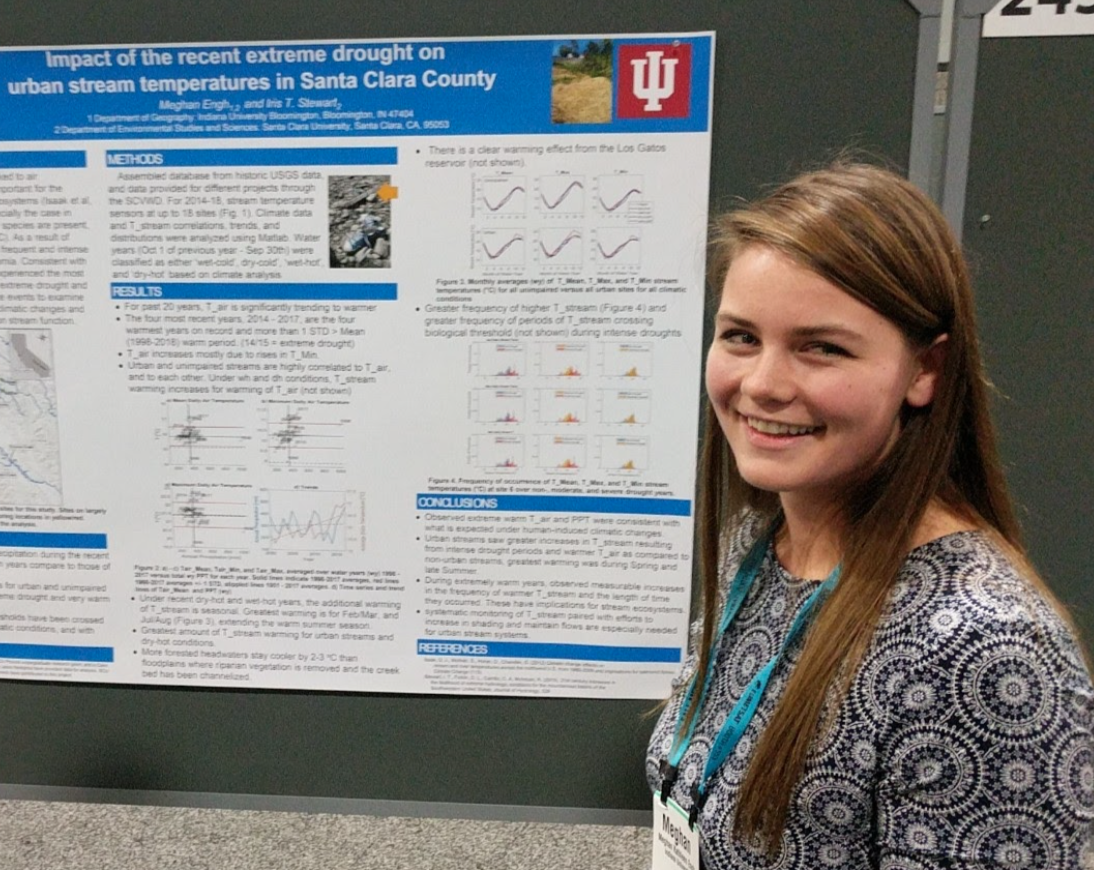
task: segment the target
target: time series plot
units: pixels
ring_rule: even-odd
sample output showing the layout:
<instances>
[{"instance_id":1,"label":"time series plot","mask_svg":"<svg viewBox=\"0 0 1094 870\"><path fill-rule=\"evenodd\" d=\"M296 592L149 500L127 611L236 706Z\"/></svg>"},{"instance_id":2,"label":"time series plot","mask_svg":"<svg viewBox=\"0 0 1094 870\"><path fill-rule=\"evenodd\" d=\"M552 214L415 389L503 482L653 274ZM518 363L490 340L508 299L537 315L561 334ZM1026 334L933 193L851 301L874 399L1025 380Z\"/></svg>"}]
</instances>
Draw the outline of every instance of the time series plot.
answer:
<instances>
[{"instance_id":1,"label":"time series plot","mask_svg":"<svg viewBox=\"0 0 1094 870\"><path fill-rule=\"evenodd\" d=\"M581 271L584 261L584 233L580 228L571 226L545 227L536 230L534 251L536 262L544 273L571 272Z\"/></svg>"},{"instance_id":2,"label":"time series plot","mask_svg":"<svg viewBox=\"0 0 1094 870\"><path fill-rule=\"evenodd\" d=\"M647 224L653 222L653 206L646 194L646 180L642 175L624 172L598 175L596 178L592 198L595 212L598 218L613 221L625 221L632 224Z\"/></svg>"},{"instance_id":3,"label":"time series plot","mask_svg":"<svg viewBox=\"0 0 1094 870\"><path fill-rule=\"evenodd\" d=\"M259 489L247 484L198 483L167 485L158 519L165 521L168 546L180 551L198 552L211 556L254 550L335 553L364 547L364 496L352 491L309 489Z\"/></svg>"},{"instance_id":4,"label":"time series plot","mask_svg":"<svg viewBox=\"0 0 1094 870\"><path fill-rule=\"evenodd\" d=\"M474 232L472 267L493 272L518 272L524 270L527 260L526 244L527 232L523 227L478 228Z\"/></svg>"},{"instance_id":5,"label":"time series plot","mask_svg":"<svg viewBox=\"0 0 1094 870\"><path fill-rule=\"evenodd\" d=\"M590 256L592 264L598 272L611 273L631 273L637 271L642 263L642 234L640 228L626 226L622 227L597 227L593 232Z\"/></svg>"},{"instance_id":6,"label":"time series plot","mask_svg":"<svg viewBox=\"0 0 1094 870\"><path fill-rule=\"evenodd\" d=\"M256 511L259 544L267 550L280 552L301 551L335 553L364 548L364 496L352 491L307 489L282 490L264 489L258 495Z\"/></svg>"},{"instance_id":7,"label":"time series plot","mask_svg":"<svg viewBox=\"0 0 1094 870\"><path fill-rule=\"evenodd\" d=\"M528 192L527 179L523 176L500 173L491 175L475 175L472 182L473 193L472 216L478 219L523 217L527 213Z\"/></svg>"},{"instance_id":8,"label":"time series plot","mask_svg":"<svg viewBox=\"0 0 1094 870\"><path fill-rule=\"evenodd\" d=\"M587 182L584 176L559 173L550 175L544 175L537 177L535 185L534 200L538 213L545 218L574 218L585 215Z\"/></svg>"}]
</instances>

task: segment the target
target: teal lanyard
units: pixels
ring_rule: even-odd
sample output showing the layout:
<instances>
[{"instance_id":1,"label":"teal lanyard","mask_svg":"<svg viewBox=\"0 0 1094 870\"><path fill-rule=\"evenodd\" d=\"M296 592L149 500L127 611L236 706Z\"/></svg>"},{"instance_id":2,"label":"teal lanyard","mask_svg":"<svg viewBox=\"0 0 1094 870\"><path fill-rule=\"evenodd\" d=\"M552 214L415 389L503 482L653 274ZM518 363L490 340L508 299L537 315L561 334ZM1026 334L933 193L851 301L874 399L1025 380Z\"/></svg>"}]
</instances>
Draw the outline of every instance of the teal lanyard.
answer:
<instances>
[{"instance_id":1,"label":"teal lanyard","mask_svg":"<svg viewBox=\"0 0 1094 870\"><path fill-rule=\"evenodd\" d=\"M818 605L836 585L841 570L838 564L830 575L809 597L797 613L777 653L761 668L734 706L715 739L707 759L702 776L693 788L690 822L693 827L706 795L706 788L711 778L734 750L754 716L772 673L787 651L800 635ZM678 766L690 744L713 680L715 661L724 634L739 612L758 575L771 541L769 534L759 538L741 562L728 594L719 628L709 657L696 712L685 734L681 735L681 727L694 692L698 675L693 676L678 714L672 749L661 768L662 777L661 800L666 800L676 778Z\"/></svg>"}]
</instances>

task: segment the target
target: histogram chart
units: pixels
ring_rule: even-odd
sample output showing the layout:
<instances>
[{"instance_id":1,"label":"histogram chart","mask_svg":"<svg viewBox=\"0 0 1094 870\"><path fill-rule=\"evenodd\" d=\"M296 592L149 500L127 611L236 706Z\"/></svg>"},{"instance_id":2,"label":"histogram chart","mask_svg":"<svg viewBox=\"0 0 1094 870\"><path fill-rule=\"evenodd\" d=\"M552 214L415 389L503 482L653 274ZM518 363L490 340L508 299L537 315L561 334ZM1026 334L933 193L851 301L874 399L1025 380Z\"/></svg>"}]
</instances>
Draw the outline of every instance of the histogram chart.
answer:
<instances>
[{"instance_id":1,"label":"histogram chart","mask_svg":"<svg viewBox=\"0 0 1094 870\"><path fill-rule=\"evenodd\" d=\"M165 441L165 452L167 464L177 469L218 467L224 469L245 469L253 439L252 429L253 421L252 412L245 403L226 401L167 401L163 427L158 432Z\"/></svg>"},{"instance_id":2,"label":"histogram chart","mask_svg":"<svg viewBox=\"0 0 1094 870\"><path fill-rule=\"evenodd\" d=\"M629 475L646 471L649 464L649 440L644 437L602 436L599 440L599 465L605 472Z\"/></svg>"},{"instance_id":3,"label":"histogram chart","mask_svg":"<svg viewBox=\"0 0 1094 870\"><path fill-rule=\"evenodd\" d=\"M199 550L212 555L213 551L233 551L249 549L253 544L255 536L254 499L250 485L203 484L168 484L165 497L168 523L168 544L176 550Z\"/></svg>"},{"instance_id":4,"label":"histogram chart","mask_svg":"<svg viewBox=\"0 0 1094 870\"><path fill-rule=\"evenodd\" d=\"M601 367L603 376L611 378L622 378L630 380L645 380L653 376L653 346L648 343L622 343L606 343L601 346Z\"/></svg>"},{"instance_id":5,"label":"histogram chart","mask_svg":"<svg viewBox=\"0 0 1094 870\"><path fill-rule=\"evenodd\" d=\"M526 262L526 232L523 228L507 227L505 228L480 228L475 233L473 265L478 268L493 272L512 272L524 270Z\"/></svg>"},{"instance_id":6,"label":"histogram chart","mask_svg":"<svg viewBox=\"0 0 1094 870\"><path fill-rule=\"evenodd\" d=\"M548 273L581 271L584 259L583 234L579 229L571 227L544 227L536 231L535 255L538 264L543 272Z\"/></svg>"},{"instance_id":7,"label":"histogram chart","mask_svg":"<svg viewBox=\"0 0 1094 870\"><path fill-rule=\"evenodd\" d=\"M523 467L525 463L525 436L514 434L494 434L484 433L471 436L469 440L468 459L470 465L476 466L484 471L499 473L514 472Z\"/></svg>"},{"instance_id":8,"label":"histogram chart","mask_svg":"<svg viewBox=\"0 0 1094 870\"><path fill-rule=\"evenodd\" d=\"M346 429L350 422L341 406L314 405L302 403L270 403L264 406L264 448L267 465L283 469L330 469L345 470Z\"/></svg>"},{"instance_id":9,"label":"histogram chart","mask_svg":"<svg viewBox=\"0 0 1094 870\"><path fill-rule=\"evenodd\" d=\"M260 492L257 502L258 531L260 545L270 551L341 553L363 548L363 500L354 492L331 490L283 490L267 489Z\"/></svg>"},{"instance_id":10,"label":"histogram chart","mask_svg":"<svg viewBox=\"0 0 1094 870\"><path fill-rule=\"evenodd\" d=\"M539 374L545 376L572 379L587 377L589 373L589 345L583 342L560 342L558 343L542 343L538 345L539 359Z\"/></svg>"},{"instance_id":11,"label":"histogram chart","mask_svg":"<svg viewBox=\"0 0 1094 870\"><path fill-rule=\"evenodd\" d=\"M600 414L602 423L611 426L643 426L649 424L652 411L652 394L650 390L605 389L600 391Z\"/></svg>"},{"instance_id":12,"label":"histogram chart","mask_svg":"<svg viewBox=\"0 0 1094 870\"><path fill-rule=\"evenodd\" d=\"M477 377L495 379L515 379L526 375L527 352L524 344L520 342L475 342L469 349L469 372Z\"/></svg>"},{"instance_id":13,"label":"histogram chart","mask_svg":"<svg viewBox=\"0 0 1094 870\"><path fill-rule=\"evenodd\" d=\"M559 424L567 426L574 426L587 423L587 395L584 389L539 389L538 394L538 422L546 424Z\"/></svg>"},{"instance_id":14,"label":"histogram chart","mask_svg":"<svg viewBox=\"0 0 1094 870\"><path fill-rule=\"evenodd\" d=\"M511 387L488 387L474 390L469 394L469 418L478 423L508 427L516 425L524 421L525 413L525 399L523 390Z\"/></svg>"},{"instance_id":15,"label":"histogram chart","mask_svg":"<svg viewBox=\"0 0 1094 870\"><path fill-rule=\"evenodd\" d=\"M542 175L536 180L535 201L537 209L542 216L549 218L567 218L572 219L585 214L585 200L586 182L584 177L566 174Z\"/></svg>"},{"instance_id":16,"label":"histogram chart","mask_svg":"<svg viewBox=\"0 0 1094 870\"><path fill-rule=\"evenodd\" d=\"M573 473L586 469L586 438L582 435L539 435L537 439L537 463L543 471Z\"/></svg>"},{"instance_id":17,"label":"histogram chart","mask_svg":"<svg viewBox=\"0 0 1094 870\"><path fill-rule=\"evenodd\" d=\"M476 218L503 218L522 217L527 213L528 187L526 179L522 176L506 175L475 176L473 181L474 195L472 214Z\"/></svg>"},{"instance_id":18,"label":"histogram chart","mask_svg":"<svg viewBox=\"0 0 1094 870\"><path fill-rule=\"evenodd\" d=\"M636 272L641 265L642 236L640 229L633 227L598 227L594 232L594 240L592 246L592 256L594 265L599 272Z\"/></svg>"}]
</instances>

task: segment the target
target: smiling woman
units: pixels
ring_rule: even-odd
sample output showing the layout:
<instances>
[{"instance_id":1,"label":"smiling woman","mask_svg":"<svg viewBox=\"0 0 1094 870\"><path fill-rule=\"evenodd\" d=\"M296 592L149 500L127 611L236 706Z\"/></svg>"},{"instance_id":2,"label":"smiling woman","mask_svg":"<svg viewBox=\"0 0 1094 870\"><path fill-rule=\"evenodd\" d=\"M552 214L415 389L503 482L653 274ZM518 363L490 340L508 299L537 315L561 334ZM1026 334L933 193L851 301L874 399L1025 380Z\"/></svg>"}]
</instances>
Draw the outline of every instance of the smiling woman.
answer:
<instances>
[{"instance_id":1,"label":"smiling woman","mask_svg":"<svg viewBox=\"0 0 1094 870\"><path fill-rule=\"evenodd\" d=\"M997 458L966 265L941 213L919 190L891 172L863 165L839 165L794 179L764 199L724 217L713 243L720 294L706 372L708 404L698 509L702 610L691 655L651 739L646 773L662 804L672 799L696 825L704 866L807 868L1076 867L1090 850L1094 803L1094 698L1087 664L1065 613L1028 563Z\"/></svg>"}]
</instances>

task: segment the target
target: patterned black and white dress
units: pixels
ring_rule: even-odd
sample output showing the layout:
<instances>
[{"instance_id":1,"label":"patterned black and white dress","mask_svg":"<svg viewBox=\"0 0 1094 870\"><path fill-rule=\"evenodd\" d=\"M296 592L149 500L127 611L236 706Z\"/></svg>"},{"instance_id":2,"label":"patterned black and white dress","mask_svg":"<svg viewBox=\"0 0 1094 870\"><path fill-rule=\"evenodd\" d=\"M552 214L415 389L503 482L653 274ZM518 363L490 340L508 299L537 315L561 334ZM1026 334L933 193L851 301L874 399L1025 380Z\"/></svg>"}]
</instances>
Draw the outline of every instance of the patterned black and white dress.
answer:
<instances>
[{"instance_id":1,"label":"patterned black and white dress","mask_svg":"<svg viewBox=\"0 0 1094 870\"><path fill-rule=\"evenodd\" d=\"M876 637L830 727L819 736L793 796L780 851L768 860L731 835L737 796L758 736L769 720L801 647L793 648L775 672L750 728L707 788L708 797L698 821L704 865L709 870L732 868L883 868L889 870L1094 867L1094 694L1076 642L1051 607L1032 591L989 538L978 532L959 532L918 547L907 558ZM754 586L719 648L711 693L671 794L685 808L721 724L758 669L775 654L799 607L819 582L796 579L781 567L770 548ZM646 773L652 789L659 788L658 765L669 752L681 696L678 692L659 720L650 743ZM743 524L727 549L725 576L730 579L759 529L754 521ZM695 656L691 656L680 678L689 677Z\"/></svg>"}]
</instances>

